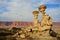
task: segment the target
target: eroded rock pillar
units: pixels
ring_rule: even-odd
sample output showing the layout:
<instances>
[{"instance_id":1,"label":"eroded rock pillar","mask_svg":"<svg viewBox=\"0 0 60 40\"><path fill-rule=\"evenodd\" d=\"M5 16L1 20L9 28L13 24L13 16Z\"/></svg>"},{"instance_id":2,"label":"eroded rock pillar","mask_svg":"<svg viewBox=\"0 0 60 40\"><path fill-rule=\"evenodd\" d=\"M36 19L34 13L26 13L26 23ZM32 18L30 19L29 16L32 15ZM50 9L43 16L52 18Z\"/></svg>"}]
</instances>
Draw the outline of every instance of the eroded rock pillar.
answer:
<instances>
[{"instance_id":1,"label":"eroded rock pillar","mask_svg":"<svg viewBox=\"0 0 60 40\"><path fill-rule=\"evenodd\" d=\"M39 12L37 11L33 11L34 19L33 24L34 22L34 26L37 26L38 22L38 16Z\"/></svg>"}]
</instances>

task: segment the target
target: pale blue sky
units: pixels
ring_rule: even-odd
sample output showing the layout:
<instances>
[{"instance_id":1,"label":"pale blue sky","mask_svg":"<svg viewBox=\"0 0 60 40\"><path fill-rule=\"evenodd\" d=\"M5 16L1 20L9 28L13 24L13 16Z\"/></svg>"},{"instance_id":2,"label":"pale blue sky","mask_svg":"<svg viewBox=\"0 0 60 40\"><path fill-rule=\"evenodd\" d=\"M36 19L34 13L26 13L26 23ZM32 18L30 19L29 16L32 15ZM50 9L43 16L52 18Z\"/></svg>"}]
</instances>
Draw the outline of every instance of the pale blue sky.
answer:
<instances>
[{"instance_id":1,"label":"pale blue sky","mask_svg":"<svg viewBox=\"0 0 60 40\"><path fill-rule=\"evenodd\" d=\"M60 0L0 0L0 21L33 21L33 16L32 11L37 10L38 10L38 8L41 4L45 4L47 6L46 13L47 14L52 17L53 21L56 22L60 22ZM41 16L40 13L38 18L40 21L41 17Z\"/></svg>"}]
</instances>

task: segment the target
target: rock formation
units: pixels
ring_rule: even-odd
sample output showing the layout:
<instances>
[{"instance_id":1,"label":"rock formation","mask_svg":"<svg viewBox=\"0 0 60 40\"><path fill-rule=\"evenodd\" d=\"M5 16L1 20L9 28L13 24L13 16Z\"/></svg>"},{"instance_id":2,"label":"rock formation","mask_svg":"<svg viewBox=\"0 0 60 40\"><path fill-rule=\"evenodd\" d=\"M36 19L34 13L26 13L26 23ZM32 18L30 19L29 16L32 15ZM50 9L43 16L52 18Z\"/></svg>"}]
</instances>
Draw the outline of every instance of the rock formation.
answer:
<instances>
[{"instance_id":1,"label":"rock formation","mask_svg":"<svg viewBox=\"0 0 60 40\"><path fill-rule=\"evenodd\" d=\"M33 25L28 26L30 27L22 28L23 29L17 32L17 33L13 35L13 37L17 36L23 39L23 38L27 39L25 38L36 38L33 40L55 40L55 38L51 37L49 33L52 26L52 18L46 14L45 15L46 6L45 5L41 5L40 7L39 5L39 9L38 7L39 11L34 11L32 12L34 16L34 19L33 24L35 25L31 26ZM41 17L42 15L41 23L38 22L38 15L40 11Z\"/></svg>"}]
</instances>

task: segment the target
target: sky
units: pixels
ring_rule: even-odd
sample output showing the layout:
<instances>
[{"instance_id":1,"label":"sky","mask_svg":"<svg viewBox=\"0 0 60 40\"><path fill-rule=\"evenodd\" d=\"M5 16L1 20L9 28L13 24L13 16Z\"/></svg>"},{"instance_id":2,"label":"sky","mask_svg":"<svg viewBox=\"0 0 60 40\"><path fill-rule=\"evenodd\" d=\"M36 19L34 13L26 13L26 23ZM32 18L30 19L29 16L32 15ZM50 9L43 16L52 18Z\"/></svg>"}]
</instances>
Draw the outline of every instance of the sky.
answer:
<instances>
[{"instance_id":1,"label":"sky","mask_svg":"<svg viewBox=\"0 0 60 40\"><path fill-rule=\"evenodd\" d=\"M46 13L47 14L53 19L53 22L60 22L60 0L0 0L0 21L33 21L33 16L32 12L36 10L38 11L38 7L43 4L45 4L47 6ZM41 18L41 14L39 14L38 19L40 22Z\"/></svg>"}]
</instances>

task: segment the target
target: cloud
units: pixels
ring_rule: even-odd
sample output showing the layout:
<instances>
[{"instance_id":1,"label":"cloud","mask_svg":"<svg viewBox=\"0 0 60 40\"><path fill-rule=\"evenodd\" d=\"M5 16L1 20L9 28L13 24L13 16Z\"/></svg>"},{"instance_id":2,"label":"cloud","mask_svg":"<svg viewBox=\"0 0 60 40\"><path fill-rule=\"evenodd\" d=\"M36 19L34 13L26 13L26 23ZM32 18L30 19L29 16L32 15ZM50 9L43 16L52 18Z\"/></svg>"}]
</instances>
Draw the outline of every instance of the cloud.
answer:
<instances>
[{"instance_id":1,"label":"cloud","mask_svg":"<svg viewBox=\"0 0 60 40\"><path fill-rule=\"evenodd\" d=\"M60 4L59 1L60 0L2 0L4 1L0 1L0 4L5 5L7 5L6 8L6 9L10 11L5 12L7 11L3 12L5 11L1 11L4 13L0 13L0 21L33 21L33 16L32 11L34 10L38 10L38 6L40 6L42 4L49 4L51 6L50 4ZM60 5L58 9L58 7L54 8L53 6L53 8L49 8L49 7L48 5L47 13L52 17L54 21L59 21L59 15L60 11L59 13L60 7ZM39 14L39 18L40 20L40 16ZM6 6L4 6L4 7L5 7ZM4 9L3 8L3 10L4 10ZM53 15L53 13L54 13L54 14Z\"/></svg>"},{"instance_id":2,"label":"cloud","mask_svg":"<svg viewBox=\"0 0 60 40\"><path fill-rule=\"evenodd\" d=\"M60 10L59 12L60 8L59 7L57 8L47 8L46 13L47 14L51 17L52 17L53 21L56 22L60 22Z\"/></svg>"},{"instance_id":3,"label":"cloud","mask_svg":"<svg viewBox=\"0 0 60 40\"><path fill-rule=\"evenodd\" d=\"M29 15L33 15L32 14L33 7L32 9L31 4L24 2L26 1L20 2L19 1L19 0L18 1L14 0L14 1L8 3L8 5L7 9L11 11L7 12L4 12L4 13L0 15L0 17L4 18L8 18L4 20L2 19L4 22L5 20L8 21L27 21L25 20L30 21L29 19L32 17ZM10 20L7 20L8 19L10 18Z\"/></svg>"},{"instance_id":4,"label":"cloud","mask_svg":"<svg viewBox=\"0 0 60 40\"><path fill-rule=\"evenodd\" d=\"M60 4L60 0L41 0L41 2L40 0L41 4Z\"/></svg>"}]
</instances>

